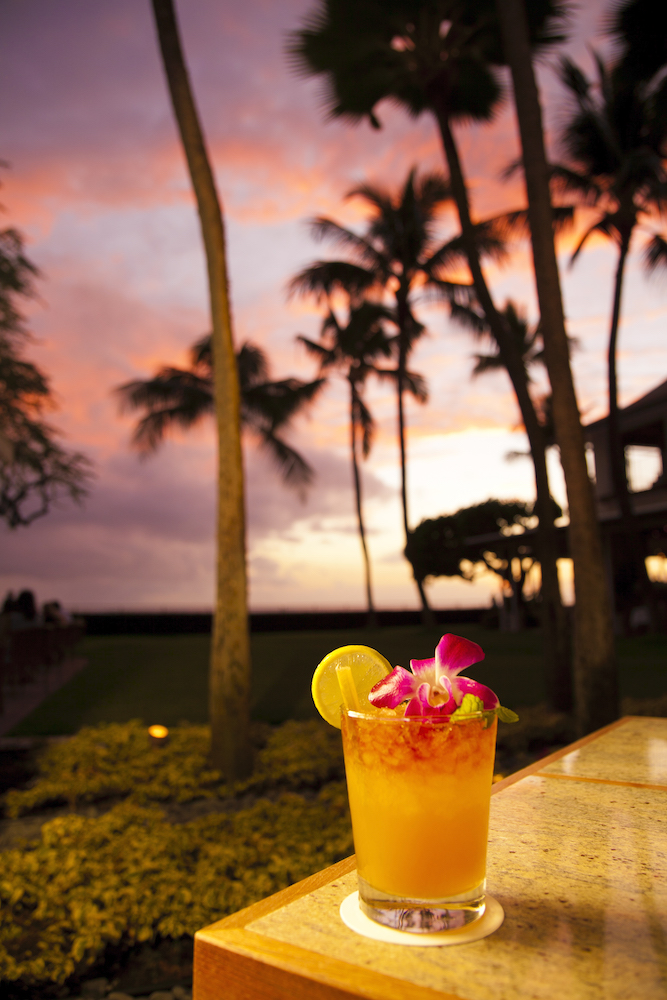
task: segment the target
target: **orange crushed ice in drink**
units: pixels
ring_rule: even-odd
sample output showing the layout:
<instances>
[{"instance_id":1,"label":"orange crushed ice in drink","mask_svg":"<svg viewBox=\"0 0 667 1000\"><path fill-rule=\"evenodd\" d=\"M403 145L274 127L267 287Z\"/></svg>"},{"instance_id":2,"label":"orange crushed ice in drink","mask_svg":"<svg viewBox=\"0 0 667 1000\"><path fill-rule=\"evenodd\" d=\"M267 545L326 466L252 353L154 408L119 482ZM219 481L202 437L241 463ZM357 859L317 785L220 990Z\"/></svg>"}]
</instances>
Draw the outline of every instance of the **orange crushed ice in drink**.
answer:
<instances>
[{"instance_id":1,"label":"orange crushed ice in drink","mask_svg":"<svg viewBox=\"0 0 667 1000\"><path fill-rule=\"evenodd\" d=\"M465 893L482 883L485 877L490 795L493 772L497 721L481 715L453 720L388 718L386 711L376 720L368 715L344 714L342 724L347 780L359 877L383 893L417 899L444 899Z\"/></svg>"}]
</instances>

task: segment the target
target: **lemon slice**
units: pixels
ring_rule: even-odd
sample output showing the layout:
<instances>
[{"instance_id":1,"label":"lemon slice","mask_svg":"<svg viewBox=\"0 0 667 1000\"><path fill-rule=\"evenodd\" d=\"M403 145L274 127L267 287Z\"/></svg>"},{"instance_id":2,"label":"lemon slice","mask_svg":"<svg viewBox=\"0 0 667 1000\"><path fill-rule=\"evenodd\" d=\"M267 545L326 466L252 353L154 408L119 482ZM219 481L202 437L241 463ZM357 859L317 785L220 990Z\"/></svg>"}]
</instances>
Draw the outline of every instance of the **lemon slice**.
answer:
<instances>
[{"instance_id":1,"label":"lemon slice","mask_svg":"<svg viewBox=\"0 0 667 1000\"><path fill-rule=\"evenodd\" d=\"M315 670L312 682L312 695L317 710L328 723L337 728L341 727L341 710L345 705L349 708L362 711L366 710L368 694L375 685L392 670L391 665L384 656L372 648L361 645L349 645L337 649L327 654ZM354 698L356 692L356 704Z\"/></svg>"}]
</instances>

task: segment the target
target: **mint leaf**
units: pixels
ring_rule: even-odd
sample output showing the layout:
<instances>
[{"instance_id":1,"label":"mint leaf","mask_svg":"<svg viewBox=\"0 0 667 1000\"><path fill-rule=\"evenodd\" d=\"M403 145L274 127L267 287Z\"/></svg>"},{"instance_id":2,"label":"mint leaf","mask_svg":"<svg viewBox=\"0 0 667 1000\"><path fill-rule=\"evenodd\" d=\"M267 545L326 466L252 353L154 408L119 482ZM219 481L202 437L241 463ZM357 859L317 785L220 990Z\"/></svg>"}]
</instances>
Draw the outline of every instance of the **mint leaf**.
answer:
<instances>
[{"instance_id":1,"label":"mint leaf","mask_svg":"<svg viewBox=\"0 0 667 1000\"><path fill-rule=\"evenodd\" d=\"M513 711L504 707L499 705L496 710L499 720L508 723L514 723L519 721L519 716Z\"/></svg>"},{"instance_id":2,"label":"mint leaf","mask_svg":"<svg viewBox=\"0 0 667 1000\"><path fill-rule=\"evenodd\" d=\"M467 716L473 715L482 712L485 720L485 728L492 723L493 717L497 715L498 719L507 723L513 723L519 721L519 716L511 710L499 705L494 709L484 710L483 700L475 695L469 693L464 695L461 704L452 714L452 718Z\"/></svg>"},{"instance_id":3,"label":"mint leaf","mask_svg":"<svg viewBox=\"0 0 667 1000\"><path fill-rule=\"evenodd\" d=\"M483 703L482 699L475 695L469 693L464 695L460 706L452 713L452 717L473 715L483 710Z\"/></svg>"}]
</instances>

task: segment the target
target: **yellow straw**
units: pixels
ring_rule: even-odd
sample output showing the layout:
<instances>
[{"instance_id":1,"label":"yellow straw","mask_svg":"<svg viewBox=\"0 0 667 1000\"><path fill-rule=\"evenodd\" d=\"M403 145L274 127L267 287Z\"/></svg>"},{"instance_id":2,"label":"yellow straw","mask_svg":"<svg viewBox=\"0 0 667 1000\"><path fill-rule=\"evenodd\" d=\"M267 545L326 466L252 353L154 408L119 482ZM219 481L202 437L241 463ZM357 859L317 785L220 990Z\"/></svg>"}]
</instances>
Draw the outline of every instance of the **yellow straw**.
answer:
<instances>
[{"instance_id":1,"label":"yellow straw","mask_svg":"<svg viewBox=\"0 0 667 1000\"><path fill-rule=\"evenodd\" d=\"M360 709L359 699L350 666L336 666L336 673L341 693L343 704L346 712L354 711L359 713Z\"/></svg>"}]
</instances>

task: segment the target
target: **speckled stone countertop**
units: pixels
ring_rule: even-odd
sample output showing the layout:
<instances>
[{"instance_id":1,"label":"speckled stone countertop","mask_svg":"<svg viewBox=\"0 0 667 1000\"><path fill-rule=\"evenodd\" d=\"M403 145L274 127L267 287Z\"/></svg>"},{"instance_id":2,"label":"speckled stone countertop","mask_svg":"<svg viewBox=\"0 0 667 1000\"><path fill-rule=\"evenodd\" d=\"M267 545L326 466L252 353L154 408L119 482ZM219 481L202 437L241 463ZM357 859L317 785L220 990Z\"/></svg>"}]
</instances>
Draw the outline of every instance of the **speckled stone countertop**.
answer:
<instances>
[{"instance_id":1,"label":"speckled stone countertop","mask_svg":"<svg viewBox=\"0 0 667 1000\"><path fill-rule=\"evenodd\" d=\"M354 870L335 878L277 908L266 910L242 924L249 941L262 939L286 946L282 967L298 978L298 955L309 953L327 961L327 987L344 985L348 968L348 993L369 997L441 997L477 1000L664 1000L667 996L667 719L628 718L584 745L528 769L533 772L501 789L492 799L488 864L488 890L505 909L505 921L498 931L484 940L452 948L404 948L361 938L344 926L337 914L341 901L357 887ZM310 972L293 995L317 998L339 995L320 991ZM202 934L225 948L225 920ZM194 998L209 996L204 988Z\"/></svg>"}]
</instances>

